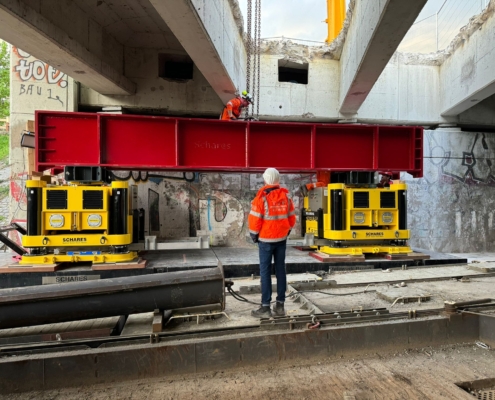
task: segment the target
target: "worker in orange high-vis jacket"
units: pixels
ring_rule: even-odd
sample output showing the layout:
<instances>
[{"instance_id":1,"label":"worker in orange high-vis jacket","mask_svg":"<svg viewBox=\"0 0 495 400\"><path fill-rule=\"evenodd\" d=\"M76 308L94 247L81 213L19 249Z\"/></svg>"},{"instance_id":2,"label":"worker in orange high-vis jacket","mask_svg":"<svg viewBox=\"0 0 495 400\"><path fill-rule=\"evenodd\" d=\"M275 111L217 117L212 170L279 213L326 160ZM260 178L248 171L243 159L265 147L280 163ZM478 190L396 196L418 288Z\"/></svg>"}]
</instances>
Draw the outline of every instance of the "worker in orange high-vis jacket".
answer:
<instances>
[{"instance_id":1,"label":"worker in orange high-vis jacket","mask_svg":"<svg viewBox=\"0 0 495 400\"><path fill-rule=\"evenodd\" d=\"M243 109L247 107L253 103L251 98L245 90L242 95L243 96L238 96L232 99L228 102L224 108L220 118L222 120L235 120L240 118Z\"/></svg>"},{"instance_id":2,"label":"worker in orange high-vis jacket","mask_svg":"<svg viewBox=\"0 0 495 400\"><path fill-rule=\"evenodd\" d=\"M265 185L258 192L252 203L251 211L248 217L249 232L254 242L258 243L260 263L260 269L262 300L260 308L252 311L251 315L255 317L271 317L272 313L270 307L272 295L271 272L272 256L277 280L277 293L276 302L273 308L273 315L285 315L284 305L287 282L285 266L286 241L296 221L294 205L288 194L288 190L279 186L279 172L273 168L268 168L263 175Z\"/></svg>"}]
</instances>

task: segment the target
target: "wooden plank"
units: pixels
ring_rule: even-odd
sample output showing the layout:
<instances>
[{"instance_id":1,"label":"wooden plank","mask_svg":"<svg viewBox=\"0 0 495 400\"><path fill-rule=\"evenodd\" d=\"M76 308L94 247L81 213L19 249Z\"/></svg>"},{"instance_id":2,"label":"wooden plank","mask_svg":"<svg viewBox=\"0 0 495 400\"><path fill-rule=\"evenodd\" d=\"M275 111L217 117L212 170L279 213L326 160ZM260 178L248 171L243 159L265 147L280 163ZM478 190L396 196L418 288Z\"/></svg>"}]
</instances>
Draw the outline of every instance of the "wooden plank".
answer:
<instances>
[{"instance_id":1,"label":"wooden plank","mask_svg":"<svg viewBox=\"0 0 495 400\"><path fill-rule=\"evenodd\" d=\"M308 246L293 246L294 249L301 251L310 251L314 250L314 247Z\"/></svg>"},{"instance_id":2,"label":"wooden plank","mask_svg":"<svg viewBox=\"0 0 495 400\"><path fill-rule=\"evenodd\" d=\"M154 311L152 326L152 332L155 333L162 332L163 326L163 314L160 310L156 309Z\"/></svg>"},{"instance_id":3,"label":"wooden plank","mask_svg":"<svg viewBox=\"0 0 495 400\"><path fill-rule=\"evenodd\" d=\"M36 265L22 265L17 263L15 264L11 264L4 267L0 267L0 273L7 273L30 272L54 272L59 270L63 268L63 264L61 263L56 264Z\"/></svg>"},{"instance_id":4,"label":"wooden plank","mask_svg":"<svg viewBox=\"0 0 495 400\"><path fill-rule=\"evenodd\" d=\"M430 255L424 254L425 253L420 253L412 252L414 253L402 254L385 254L385 258L389 260L405 260L403 261L410 260L425 260L430 259Z\"/></svg>"},{"instance_id":5,"label":"wooden plank","mask_svg":"<svg viewBox=\"0 0 495 400\"><path fill-rule=\"evenodd\" d=\"M319 261L327 263L332 262L363 262L366 260L365 259L364 255L351 256L349 255L331 255L323 253L317 251L315 252L310 252L309 255Z\"/></svg>"},{"instance_id":6,"label":"wooden plank","mask_svg":"<svg viewBox=\"0 0 495 400\"><path fill-rule=\"evenodd\" d=\"M139 258L138 260L133 262L127 263L113 263L97 264L93 264L91 268L95 271L110 270L133 269L142 269L146 267L146 265L147 261L142 259L143 258Z\"/></svg>"}]
</instances>

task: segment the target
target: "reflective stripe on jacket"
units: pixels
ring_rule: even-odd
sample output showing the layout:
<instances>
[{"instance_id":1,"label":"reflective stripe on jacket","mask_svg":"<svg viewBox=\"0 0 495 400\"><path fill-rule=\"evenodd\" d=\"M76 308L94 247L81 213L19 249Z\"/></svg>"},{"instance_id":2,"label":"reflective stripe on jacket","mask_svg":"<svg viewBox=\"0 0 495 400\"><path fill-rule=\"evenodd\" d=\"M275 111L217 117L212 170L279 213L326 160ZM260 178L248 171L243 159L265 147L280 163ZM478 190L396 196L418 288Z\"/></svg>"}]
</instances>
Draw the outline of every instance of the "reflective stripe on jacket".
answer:
<instances>
[{"instance_id":1,"label":"reflective stripe on jacket","mask_svg":"<svg viewBox=\"0 0 495 400\"><path fill-rule=\"evenodd\" d=\"M259 240L265 242L278 242L286 239L290 230L294 227L296 221L294 205L292 201L288 196L288 190L277 185L268 185L261 188L252 202L251 210L248 219L249 233L259 235Z\"/></svg>"},{"instance_id":2,"label":"reflective stripe on jacket","mask_svg":"<svg viewBox=\"0 0 495 400\"><path fill-rule=\"evenodd\" d=\"M242 109L241 105L242 103L240 98L234 98L228 102L223 110L221 118L223 120L230 120L230 118L228 112L229 108L232 112L232 114L235 118L239 118L241 114Z\"/></svg>"}]
</instances>

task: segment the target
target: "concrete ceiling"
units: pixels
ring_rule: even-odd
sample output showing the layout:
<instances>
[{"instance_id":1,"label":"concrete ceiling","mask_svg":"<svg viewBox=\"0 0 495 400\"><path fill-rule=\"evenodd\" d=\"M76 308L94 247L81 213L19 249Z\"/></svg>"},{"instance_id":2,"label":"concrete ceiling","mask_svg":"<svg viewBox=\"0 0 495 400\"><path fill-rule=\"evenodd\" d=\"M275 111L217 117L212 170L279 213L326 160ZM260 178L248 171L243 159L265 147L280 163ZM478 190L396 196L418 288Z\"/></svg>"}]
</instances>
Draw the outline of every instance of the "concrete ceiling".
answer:
<instances>
[{"instance_id":1,"label":"concrete ceiling","mask_svg":"<svg viewBox=\"0 0 495 400\"><path fill-rule=\"evenodd\" d=\"M153 6L151 4L149 0L74 0L78 7L99 24L121 44L129 47L152 48L168 49L180 52L184 52L183 48L172 32Z\"/></svg>"}]
</instances>

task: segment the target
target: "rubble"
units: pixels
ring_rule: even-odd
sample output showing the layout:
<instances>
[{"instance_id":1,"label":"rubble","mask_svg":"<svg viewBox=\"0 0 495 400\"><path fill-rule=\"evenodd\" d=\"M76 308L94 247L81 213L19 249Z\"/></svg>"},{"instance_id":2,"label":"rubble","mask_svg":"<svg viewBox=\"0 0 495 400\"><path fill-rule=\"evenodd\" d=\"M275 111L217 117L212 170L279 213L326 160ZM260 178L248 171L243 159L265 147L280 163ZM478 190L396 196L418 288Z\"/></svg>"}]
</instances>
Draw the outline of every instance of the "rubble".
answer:
<instances>
[{"instance_id":1,"label":"rubble","mask_svg":"<svg viewBox=\"0 0 495 400\"><path fill-rule=\"evenodd\" d=\"M355 6L355 0L351 0L349 4L343 28L338 36L332 43L319 46L310 46L296 43L288 39L274 40L262 40L261 45L261 53L271 55L282 55L284 60L299 63L308 63L316 59L324 59L339 60L341 56L342 50L345 42ZM447 59L487 21L495 12L495 0L491 0L485 10L481 13L472 17L467 25L461 28L459 32L454 38L446 49L432 53L422 53L396 52L395 56L397 61L402 64L409 65L421 65L440 66ZM237 3L237 0L228 0L232 3Z\"/></svg>"},{"instance_id":2,"label":"rubble","mask_svg":"<svg viewBox=\"0 0 495 400\"><path fill-rule=\"evenodd\" d=\"M401 63L408 65L423 65L440 66L466 41L478 30L479 30L486 21L494 15L495 11L495 0L491 0L485 10L481 13L472 17L467 25L461 28L458 34L454 38L446 49L433 53L424 54L422 53L399 53Z\"/></svg>"},{"instance_id":3,"label":"rubble","mask_svg":"<svg viewBox=\"0 0 495 400\"><path fill-rule=\"evenodd\" d=\"M239 31L240 35L243 36L244 34L244 21L243 17L242 12L239 6L238 0L228 0L234 19Z\"/></svg>"}]
</instances>

